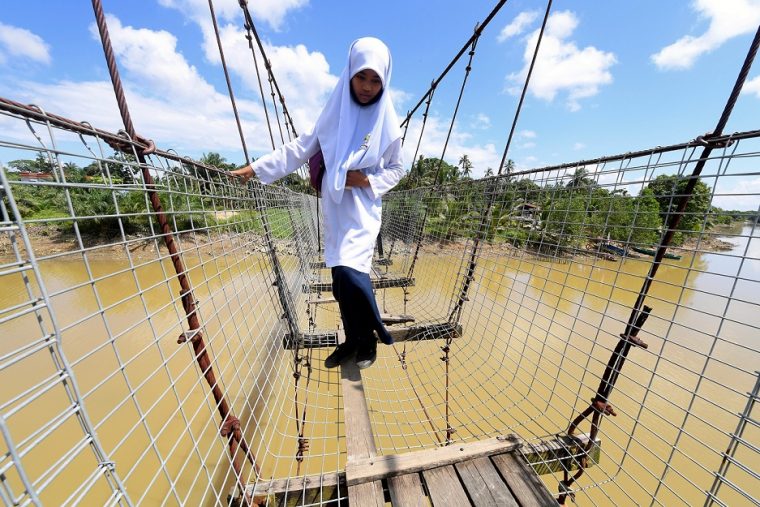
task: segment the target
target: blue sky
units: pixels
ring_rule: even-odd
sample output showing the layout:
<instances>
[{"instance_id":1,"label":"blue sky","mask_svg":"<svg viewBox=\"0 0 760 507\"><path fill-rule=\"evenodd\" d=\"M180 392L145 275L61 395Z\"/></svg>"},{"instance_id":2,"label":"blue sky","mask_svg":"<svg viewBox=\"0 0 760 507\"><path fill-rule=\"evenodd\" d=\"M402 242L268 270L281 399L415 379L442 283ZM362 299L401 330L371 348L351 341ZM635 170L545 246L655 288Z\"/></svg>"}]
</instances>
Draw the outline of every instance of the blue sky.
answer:
<instances>
[{"instance_id":1,"label":"blue sky","mask_svg":"<svg viewBox=\"0 0 760 507\"><path fill-rule=\"evenodd\" d=\"M539 167L686 141L715 127L760 20L760 0L728 0L607 2L556 0L539 61L509 155L520 168ZM386 41L395 57L391 88L400 117L414 104L496 2L474 0L351 2L334 0L251 0L249 5L299 132L310 128L344 65L348 46L357 36L374 35ZM103 1L136 129L161 147L194 157L216 150L235 163L243 161L210 21L207 0ZM121 127L89 1L10 1L0 11L0 95L110 130ZM446 158L454 163L465 153L473 161L475 177L498 166L518 99L519 89L545 5L536 1L512 0L504 6L479 41L470 80ZM270 149L250 52L243 34L241 11L236 0L214 1L223 34L223 41L251 152L258 156ZM421 152L427 156L439 156L463 73L464 62L455 68L436 95ZM756 63L726 131L760 129L760 66ZM27 136L22 127L2 124L6 136ZM416 121L410 131L412 140L419 126Z\"/></svg>"}]
</instances>

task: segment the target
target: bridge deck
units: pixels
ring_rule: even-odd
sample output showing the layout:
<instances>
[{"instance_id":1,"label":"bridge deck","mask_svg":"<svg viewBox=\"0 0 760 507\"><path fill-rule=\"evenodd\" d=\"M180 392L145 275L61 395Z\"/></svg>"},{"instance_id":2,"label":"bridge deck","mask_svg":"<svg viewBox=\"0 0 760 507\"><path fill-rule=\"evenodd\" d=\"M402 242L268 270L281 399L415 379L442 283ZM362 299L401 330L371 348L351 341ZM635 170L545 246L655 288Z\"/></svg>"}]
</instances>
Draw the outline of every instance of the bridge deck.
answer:
<instances>
[{"instance_id":1,"label":"bridge deck","mask_svg":"<svg viewBox=\"0 0 760 507\"><path fill-rule=\"evenodd\" d=\"M377 456L360 373L355 364L351 363L341 367L347 458L344 472L259 483L248 491L249 498L257 505L285 505L289 506L316 505L385 506L416 506L423 505L444 506L556 506L557 502L528 464L521 453L522 441L514 435L396 455Z\"/></svg>"}]
</instances>

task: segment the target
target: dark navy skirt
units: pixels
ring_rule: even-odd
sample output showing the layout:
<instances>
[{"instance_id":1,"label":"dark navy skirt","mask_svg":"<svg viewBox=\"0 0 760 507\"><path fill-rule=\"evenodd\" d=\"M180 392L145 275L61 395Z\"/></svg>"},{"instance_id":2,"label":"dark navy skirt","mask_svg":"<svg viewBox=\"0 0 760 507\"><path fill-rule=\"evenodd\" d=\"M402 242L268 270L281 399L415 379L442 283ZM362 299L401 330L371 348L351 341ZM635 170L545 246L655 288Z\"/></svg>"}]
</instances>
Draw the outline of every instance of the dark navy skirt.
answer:
<instances>
[{"instance_id":1,"label":"dark navy skirt","mask_svg":"<svg viewBox=\"0 0 760 507\"><path fill-rule=\"evenodd\" d=\"M357 346L363 342L375 339L373 332L374 330L382 343L389 345L393 343L393 339L383 324L372 288L369 274L361 272L346 266L334 266L332 270L332 278L333 294L338 303L346 335L346 342Z\"/></svg>"}]
</instances>

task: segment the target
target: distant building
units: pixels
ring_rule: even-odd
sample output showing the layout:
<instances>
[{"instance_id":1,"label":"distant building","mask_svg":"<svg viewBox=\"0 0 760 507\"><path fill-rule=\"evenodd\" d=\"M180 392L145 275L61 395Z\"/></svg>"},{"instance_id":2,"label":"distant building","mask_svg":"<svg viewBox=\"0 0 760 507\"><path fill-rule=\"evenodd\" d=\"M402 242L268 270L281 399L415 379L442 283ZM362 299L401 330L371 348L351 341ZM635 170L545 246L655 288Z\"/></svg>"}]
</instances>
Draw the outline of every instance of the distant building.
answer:
<instances>
[{"instance_id":1,"label":"distant building","mask_svg":"<svg viewBox=\"0 0 760 507\"><path fill-rule=\"evenodd\" d=\"M512 208L511 217L515 221L520 222L523 227L534 229L540 227L540 221L541 211L539 206L531 203L520 203Z\"/></svg>"},{"instance_id":2,"label":"distant building","mask_svg":"<svg viewBox=\"0 0 760 507\"><path fill-rule=\"evenodd\" d=\"M54 177L52 173L32 172L28 172L22 171L18 173L20 181L34 182L35 181L53 181Z\"/></svg>"}]
</instances>

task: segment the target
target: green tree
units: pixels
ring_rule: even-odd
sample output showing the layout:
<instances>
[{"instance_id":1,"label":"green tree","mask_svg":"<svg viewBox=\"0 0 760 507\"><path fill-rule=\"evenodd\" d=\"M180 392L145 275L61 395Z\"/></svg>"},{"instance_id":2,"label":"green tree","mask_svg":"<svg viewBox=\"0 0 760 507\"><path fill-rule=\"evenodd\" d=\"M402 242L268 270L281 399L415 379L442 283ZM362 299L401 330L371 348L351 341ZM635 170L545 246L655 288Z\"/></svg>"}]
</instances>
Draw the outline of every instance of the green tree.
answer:
<instances>
[{"instance_id":1,"label":"green tree","mask_svg":"<svg viewBox=\"0 0 760 507\"><path fill-rule=\"evenodd\" d=\"M545 235L559 246L580 246L585 239L584 230L586 223L587 196L583 194L577 195L569 194L564 196L553 198L547 202L542 212L542 219Z\"/></svg>"},{"instance_id":2,"label":"green tree","mask_svg":"<svg viewBox=\"0 0 760 507\"><path fill-rule=\"evenodd\" d=\"M676 175L661 175L651 181L647 187L658 203L660 215L663 224L667 224L677 209L680 201L685 194L689 178L683 178ZM674 241L678 244L684 240L682 234L688 234L700 230L710 207L711 197L710 188L702 181L698 180L681 218Z\"/></svg>"},{"instance_id":3,"label":"green tree","mask_svg":"<svg viewBox=\"0 0 760 507\"><path fill-rule=\"evenodd\" d=\"M589 176L589 172L584 167L580 167L576 169L572 179L565 185L569 188L582 188L593 187L598 186L593 178Z\"/></svg>"},{"instance_id":4,"label":"green tree","mask_svg":"<svg viewBox=\"0 0 760 507\"><path fill-rule=\"evenodd\" d=\"M40 151L34 160L25 159L15 160L8 163L10 167L18 171L36 173L51 173L53 170L53 165L50 159L42 153Z\"/></svg>"}]
</instances>

